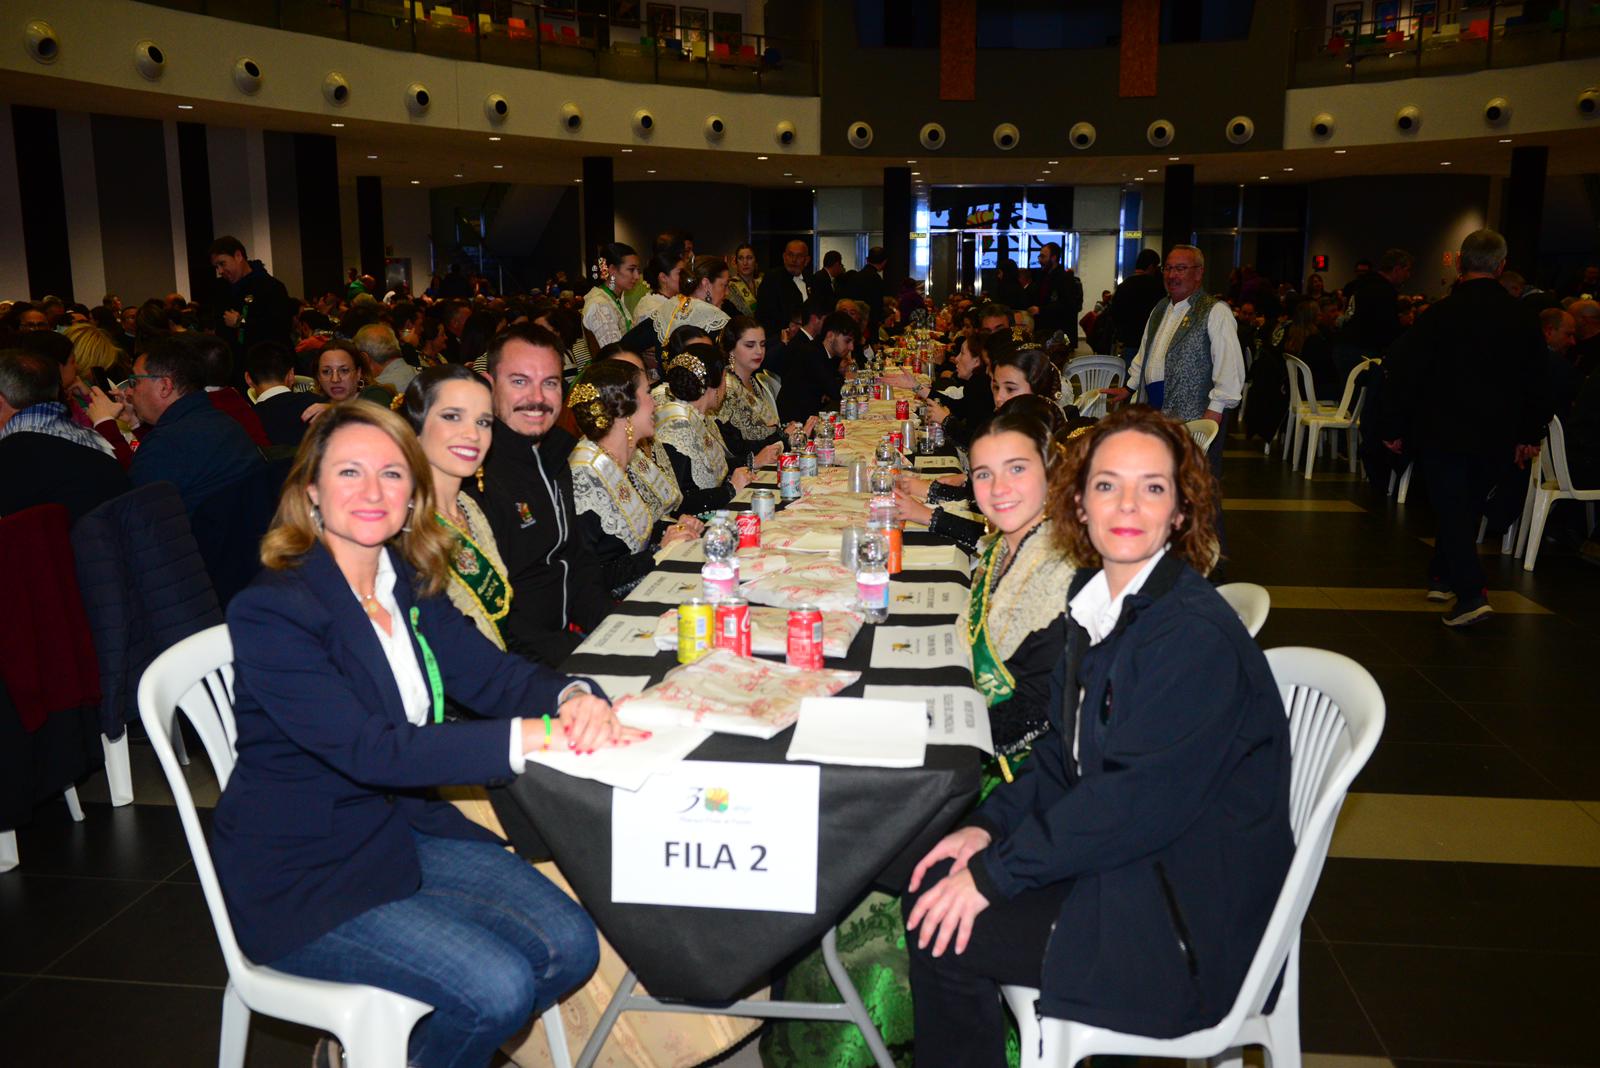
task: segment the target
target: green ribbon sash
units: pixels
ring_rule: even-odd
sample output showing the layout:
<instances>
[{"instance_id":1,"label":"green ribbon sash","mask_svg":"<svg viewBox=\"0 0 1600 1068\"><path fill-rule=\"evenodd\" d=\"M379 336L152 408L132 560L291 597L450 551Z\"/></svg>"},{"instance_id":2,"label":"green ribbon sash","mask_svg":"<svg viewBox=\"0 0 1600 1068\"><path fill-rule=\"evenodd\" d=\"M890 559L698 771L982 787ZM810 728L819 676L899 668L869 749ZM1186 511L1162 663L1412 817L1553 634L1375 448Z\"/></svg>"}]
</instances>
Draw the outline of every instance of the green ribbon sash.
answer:
<instances>
[{"instance_id":1,"label":"green ribbon sash","mask_svg":"<svg viewBox=\"0 0 1600 1068\"><path fill-rule=\"evenodd\" d=\"M436 513L436 520L455 538L450 554L451 573L453 580L460 583L472 596L488 620L497 625L508 614L512 591L505 577L467 533L441 514Z\"/></svg>"},{"instance_id":2,"label":"green ribbon sash","mask_svg":"<svg viewBox=\"0 0 1600 1068\"><path fill-rule=\"evenodd\" d=\"M1015 689L1015 681L993 646L988 627L988 612L990 595L1004 546L1004 539L996 536L983 557L983 580L973 587L969 603L968 634L972 657L972 671L975 687L985 698L988 708L1010 699Z\"/></svg>"},{"instance_id":3,"label":"green ribbon sash","mask_svg":"<svg viewBox=\"0 0 1600 1068\"><path fill-rule=\"evenodd\" d=\"M433 712L433 720L436 725L443 722L445 709L442 679L436 660L429 644L421 632L419 624L420 609L414 605L409 612L409 620L412 632L422 654L423 665L429 682Z\"/></svg>"}]
</instances>

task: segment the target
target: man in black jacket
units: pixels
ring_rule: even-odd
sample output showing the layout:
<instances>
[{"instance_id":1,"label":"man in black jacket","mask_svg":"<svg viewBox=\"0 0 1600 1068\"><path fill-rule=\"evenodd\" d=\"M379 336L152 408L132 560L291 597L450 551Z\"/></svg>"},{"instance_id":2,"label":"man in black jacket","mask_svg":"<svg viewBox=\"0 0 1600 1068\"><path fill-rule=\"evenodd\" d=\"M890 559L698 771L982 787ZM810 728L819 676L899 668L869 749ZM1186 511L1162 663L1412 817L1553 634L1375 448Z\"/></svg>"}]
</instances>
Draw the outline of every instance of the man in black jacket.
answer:
<instances>
[{"instance_id":1,"label":"man in black jacket","mask_svg":"<svg viewBox=\"0 0 1600 1068\"><path fill-rule=\"evenodd\" d=\"M1123 358L1130 363L1140 344L1151 312L1166 294L1160 268L1161 256L1155 249L1144 249L1137 255L1135 270L1118 285L1111 301L1110 310L1117 342L1121 345Z\"/></svg>"},{"instance_id":2,"label":"man in black jacket","mask_svg":"<svg viewBox=\"0 0 1600 1068\"><path fill-rule=\"evenodd\" d=\"M491 341L486 356L493 389L495 420L491 447L484 463L484 489L475 494L489 521L513 591L510 611L500 626L509 650L554 667L559 666L582 639L570 628L592 629L613 609L599 565L582 540L577 523L568 457L577 440L555 425L563 406L561 341L556 335L535 324L511 327Z\"/></svg>"},{"instance_id":3,"label":"man in black jacket","mask_svg":"<svg viewBox=\"0 0 1600 1068\"><path fill-rule=\"evenodd\" d=\"M1072 272L1062 266L1062 249L1058 243L1050 242L1041 247L1038 255L1039 265L1029 290L1030 312L1034 317L1036 338L1046 339L1057 330L1064 332L1069 342L1069 353L1076 347L1079 316L1083 305L1082 285Z\"/></svg>"},{"instance_id":4,"label":"man in black jacket","mask_svg":"<svg viewBox=\"0 0 1600 1068\"><path fill-rule=\"evenodd\" d=\"M785 369L778 401L780 422L802 422L818 412L837 408L843 383L841 364L853 353L858 325L850 315L835 311L825 319L815 340L798 339L785 350Z\"/></svg>"},{"instance_id":5,"label":"man in black jacket","mask_svg":"<svg viewBox=\"0 0 1600 1068\"><path fill-rule=\"evenodd\" d=\"M66 407L60 400L59 370L51 360L32 353L12 351L0 353L0 473L0 515L10 515L41 504L58 503L66 507L72 522L104 502L129 490L129 481L105 440L92 430L78 426L69 418Z\"/></svg>"},{"instance_id":6,"label":"man in black jacket","mask_svg":"<svg viewBox=\"0 0 1600 1068\"><path fill-rule=\"evenodd\" d=\"M885 277L888 261L886 250L881 246L874 246L868 250L866 265L846 278L845 283L839 287L839 295L864 302L868 305L869 313L867 340L875 338L884 316L883 298L889 294L888 284Z\"/></svg>"},{"instance_id":7,"label":"man in black jacket","mask_svg":"<svg viewBox=\"0 0 1600 1068\"><path fill-rule=\"evenodd\" d=\"M235 237L225 235L216 239L210 247L209 256L218 276L226 285L226 292L220 296L221 310L215 325L216 333L228 339L240 361L250 347L262 341L289 342L293 312L286 288L281 282L269 274L261 260L248 260L244 245Z\"/></svg>"},{"instance_id":8,"label":"man in black jacket","mask_svg":"<svg viewBox=\"0 0 1600 1068\"><path fill-rule=\"evenodd\" d=\"M293 355L286 345L276 342L263 342L251 347L246 356L246 381L254 396L254 410L273 446L298 447L308 425L303 418L305 411L317 401L317 396L308 392L294 392L291 385L294 371Z\"/></svg>"},{"instance_id":9,"label":"man in black jacket","mask_svg":"<svg viewBox=\"0 0 1600 1068\"><path fill-rule=\"evenodd\" d=\"M1457 601L1442 619L1450 627L1470 625L1492 614L1474 540L1489 488L1504 465L1512 461L1523 467L1536 452L1548 419L1547 356L1536 313L1509 295L1497 280L1506 263L1506 244L1501 234L1485 229L1467 235L1459 251L1459 281L1452 293L1425 312L1411 331L1396 342L1386 363L1388 407L1398 416L1404 446L1417 455L1435 513L1436 543L1429 569L1428 599L1439 602ZM1492 415L1473 417L1485 410L1485 389L1498 383Z\"/></svg>"},{"instance_id":10,"label":"man in black jacket","mask_svg":"<svg viewBox=\"0 0 1600 1068\"><path fill-rule=\"evenodd\" d=\"M812 293L805 272L810 260L809 246L804 240L796 239L787 242L782 255L782 269L774 268L767 271L757 291L757 314L770 339L778 337Z\"/></svg>"},{"instance_id":11,"label":"man in black jacket","mask_svg":"<svg viewBox=\"0 0 1600 1068\"><path fill-rule=\"evenodd\" d=\"M850 276L845 270L840 252L835 249L824 254L822 269L809 279L810 296L819 296L831 302L835 301L838 297L847 295L844 291L843 286Z\"/></svg>"},{"instance_id":12,"label":"man in black jacket","mask_svg":"<svg viewBox=\"0 0 1600 1068\"><path fill-rule=\"evenodd\" d=\"M1412 255L1401 249L1389 249L1382 255L1377 269L1360 276L1347 289L1346 296L1351 312L1334 350L1335 369L1341 381L1362 358L1382 356L1404 329L1400 321L1399 289L1411 276L1413 264Z\"/></svg>"}]
</instances>

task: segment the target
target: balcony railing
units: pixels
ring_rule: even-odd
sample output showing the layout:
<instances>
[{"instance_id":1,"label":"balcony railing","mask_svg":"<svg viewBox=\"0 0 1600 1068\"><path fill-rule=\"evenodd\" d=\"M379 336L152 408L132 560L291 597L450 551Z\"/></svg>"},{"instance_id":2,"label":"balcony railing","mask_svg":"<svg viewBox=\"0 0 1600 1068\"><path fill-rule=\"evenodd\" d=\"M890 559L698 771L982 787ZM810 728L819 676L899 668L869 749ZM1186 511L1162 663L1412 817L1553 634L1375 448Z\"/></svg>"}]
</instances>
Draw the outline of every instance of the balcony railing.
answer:
<instances>
[{"instance_id":1,"label":"balcony railing","mask_svg":"<svg viewBox=\"0 0 1600 1068\"><path fill-rule=\"evenodd\" d=\"M699 11L705 19L671 21L644 17L648 4L632 3L640 18L579 11L577 3L532 4L508 0L458 0L450 4L403 0L150 0L160 6L247 23L403 51L600 78L784 95L818 95L817 45L814 40L744 33L738 14Z\"/></svg>"},{"instance_id":2,"label":"balcony railing","mask_svg":"<svg viewBox=\"0 0 1600 1068\"><path fill-rule=\"evenodd\" d=\"M1523 13L1528 6L1522 2L1463 4L1452 22L1443 22L1436 9L1446 5L1413 1L1409 16L1394 15L1297 30L1293 45L1290 85L1297 88L1357 82L1371 82L1537 64L1600 55L1600 3L1595 0L1562 0L1549 11L1535 16Z\"/></svg>"}]
</instances>

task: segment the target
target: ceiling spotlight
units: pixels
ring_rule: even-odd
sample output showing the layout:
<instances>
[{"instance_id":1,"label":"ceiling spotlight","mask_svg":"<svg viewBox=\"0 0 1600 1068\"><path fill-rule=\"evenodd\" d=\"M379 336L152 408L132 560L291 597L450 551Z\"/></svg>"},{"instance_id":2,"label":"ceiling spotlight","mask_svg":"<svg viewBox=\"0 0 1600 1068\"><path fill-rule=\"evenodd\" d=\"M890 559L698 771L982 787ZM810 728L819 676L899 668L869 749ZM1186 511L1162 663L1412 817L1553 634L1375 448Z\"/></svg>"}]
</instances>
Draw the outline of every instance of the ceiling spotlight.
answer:
<instances>
[{"instance_id":1,"label":"ceiling spotlight","mask_svg":"<svg viewBox=\"0 0 1600 1068\"><path fill-rule=\"evenodd\" d=\"M410 180L410 184L415 185L421 185L420 180L412 179L414 180Z\"/></svg>"},{"instance_id":2,"label":"ceiling spotlight","mask_svg":"<svg viewBox=\"0 0 1600 1068\"><path fill-rule=\"evenodd\" d=\"M911 172L912 176L919 176L921 172L919 171L915 171Z\"/></svg>"},{"instance_id":3,"label":"ceiling spotlight","mask_svg":"<svg viewBox=\"0 0 1600 1068\"><path fill-rule=\"evenodd\" d=\"M1258 180L1264 181L1269 179L1269 175L1259 175Z\"/></svg>"},{"instance_id":4,"label":"ceiling spotlight","mask_svg":"<svg viewBox=\"0 0 1600 1068\"><path fill-rule=\"evenodd\" d=\"M1044 168L1040 173L1048 174L1053 172L1048 168Z\"/></svg>"},{"instance_id":5,"label":"ceiling spotlight","mask_svg":"<svg viewBox=\"0 0 1600 1068\"><path fill-rule=\"evenodd\" d=\"M499 163L493 165L493 169L503 169L504 165Z\"/></svg>"},{"instance_id":6,"label":"ceiling spotlight","mask_svg":"<svg viewBox=\"0 0 1600 1068\"><path fill-rule=\"evenodd\" d=\"M1137 182L1144 182L1146 178L1142 177L1136 177L1134 180Z\"/></svg>"},{"instance_id":7,"label":"ceiling spotlight","mask_svg":"<svg viewBox=\"0 0 1600 1068\"><path fill-rule=\"evenodd\" d=\"M497 142L502 140L502 137L498 135L492 135L487 139L492 142Z\"/></svg>"},{"instance_id":8,"label":"ceiling spotlight","mask_svg":"<svg viewBox=\"0 0 1600 1068\"><path fill-rule=\"evenodd\" d=\"M1179 161L1181 157L1177 156L1169 156L1168 159L1169 162L1175 162Z\"/></svg>"},{"instance_id":9,"label":"ceiling spotlight","mask_svg":"<svg viewBox=\"0 0 1600 1068\"><path fill-rule=\"evenodd\" d=\"M804 184L803 181L804 180L796 179L794 183L795 184Z\"/></svg>"},{"instance_id":10,"label":"ceiling spotlight","mask_svg":"<svg viewBox=\"0 0 1600 1068\"><path fill-rule=\"evenodd\" d=\"M1441 161L1440 166L1451 166L1453 162L1449 161Z\"/></svg>"},{"instance_id":11,"label":"ceiling spotlight","mask_svg":"<svg viewBox=\"0 0 1600 1068\"><path fill-rule=\"evenodd\" d=\"M177 106L179 110L194 110L194 105L190 104L179 104Z\"/></svg>"},{"instance_id":12,"label":"ceiling spotlight","mask_svg":"<svg viewBox=\"0 0 1600 1068\"><path fill-rule=\"evenodd\" d=\"M632 153L634 150L631 148L622 148L621 151L622 153L627 154Z\"/></svg>"},{"instance_id":13,"label":"ceiling spotlight","mask_svg":"<svg viewBox=\"0 0 1600 1068\"><path fill-rule=\"evenodd\" d=\"M346 125L341 122L333 122L329 125L334 128L342 128Z\"/></svg>"},{"instance_id":14,"label":"ceiling spotlight","mask_svg":"<svg viewBox=\"0 0 1600 1068\"><path fill-rule=\"evenodd\" d=\"M788 177L793 177L792 172L783 172L783 176Z\"/></svg>"},{"instance_id":15,"label":"ceiling spotlight","mask_svg":"<svg viewBox=\"0 0 1600 1068\"><path fill-rule=\"evenodd\" d=\"M1512 143L1513 138L1501 138L1497 143L1505 144Z\"/></svg>"},{"instance_id":16,"label":"ceiling spotlight","mask_svg":"<svg viewBox=\"0 0 1600 1068\"><path fill-rule=\"evenodd\" d=\"M379 157L373 154L369 154L365 157L369 160L377 160Z\"/></svg>"},{"instance_id":17,"label":"ceiling spotlight","mask_svg":"<svg viewBox=\"0 0 1600 1068\"><path fill-rule=\"evenodd\" d=\"M1058 164L1060 160L1048 160L1047 163L1053 166Z\"/></svg>"},{"instance_id":18,"label":"ceiling spotlight","mask_svg":"<svg viewBox=\"0 0 1600 1068\"><path fill-rule=\"evenodd\" d=\"M759 161L763 161L768 160L769 157L766 155L759 155L755 158Z\"/></svg>"},{"instance_id":19,"label":"ceiling spotlight","mask_svg":"<svg viewBox=\"0 0 1600 1068\"><path fill-rule=\"evenodd\" d=\"M1158 168L1147 168L1147 173L1151 174L1158 173Z\"/></svg>"},{"instance_id":20,"label":"ceiling spotlight","mask_svg":"<svg viewBox=\"0 0 1600 1068\"><path fill-rule=\"evenodd\" d=\"M459 173L455 173L452 177L458 178L462 178L463 174Z\"/></svg>"},{"instance_id":21,"label":"ceiling spotlight","mask_svg":"<svg viewBox=\"0 0 1600 1068\"><path fill-rule=\"evenodd\" d=\"M1033 180L1037 183L1041 183L1044 182L1044 178L1036 178Z\"/></svg>"},{"instance_id":22,"label":"ceiling spotlight","mask_svg":"<svg viewBox=\"0 0 1600 1068\"><path fill-rule=\"evenodd\" d=\"M1347 149L1334 149L1334 154L1342 155L1347 153Z\"/></svg>"},{"instance_id":23,"label":"ceiling spotlight","mask_svg":"<svg viewBox=\"0 0 1600 1068\"><path fill-rule=\"evenodd\" d=\"M1291 172L1295 171L1293 167L1286 166L1281 169L1285 172Z\"/></svg>"},{"instance_id":24,"label":"ceiling spotlight","mask_svg":"<svg viewBox=\"0 0 1600 1068\"><path fill-rule=\"evenodd\" d=\"M907 165L914 165L919 161L912 159L910 160L906 160Z\"/></svg>"},{"instance_id":25,"label":"ceiling spotlight","mask_svg":"<svg viewBox=\"0 0 1600 1068\"><path fill-rule=\"evenodd\" d=\"M583 180L584 179L579 178L575 179L574 178L575 183L580 184L582 184Z\"/></svg>"}]
</instances>

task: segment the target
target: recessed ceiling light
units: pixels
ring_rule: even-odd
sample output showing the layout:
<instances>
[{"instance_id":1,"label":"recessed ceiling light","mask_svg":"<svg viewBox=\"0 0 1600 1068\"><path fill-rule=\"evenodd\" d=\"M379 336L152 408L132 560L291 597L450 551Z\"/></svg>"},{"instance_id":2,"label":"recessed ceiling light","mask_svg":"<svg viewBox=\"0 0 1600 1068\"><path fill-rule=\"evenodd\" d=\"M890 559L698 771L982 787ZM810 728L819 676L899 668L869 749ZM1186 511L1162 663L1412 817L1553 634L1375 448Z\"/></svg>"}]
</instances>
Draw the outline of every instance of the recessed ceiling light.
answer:
<instances>
[{"instance_id":1,"label":"recessed ceiling light","mask_svg":"<svg viewBox=\"0 0 1600 1068\"><path fill-rule=\"evenodd\" d=\"M915 171L911 172L912 176L919 176L921 172L919 171Z\"/></svg>"},{"instance_id":2,"label":"recessed ceiling light","mask_svg":"<svg viewBox=\"0 0 1600 1068\"><path fill-rule=\"evenodd\" d=\"M575 179L574 178L575 183L580 184L582 184L583 180L584 179L579 178Z\"/></svg>"},{"instance_id":3,"label":"recessed ceiling light","mask_svg":"<svg viewBox=\"0 0 1600 1068\"><path fill-rule=\"evenodd\" d=\"M1177 156L1169 156L1168 159L1171 162L1175 162L1179 161L1181 157Z\"/></svg>"},{"instance_id":4,"label":"recessed ceiling light","mask_svg":"<svg viewBox=\"0 0 1600 1068\"><path fill-rule=\"evenodd\" d=\"M1133 179L1137 182L1144 182L1146 178L1140 177Z\"/></svg>"},{"instance_id":5,"label":"recessed ceiling light","mask_svg":"<svg viewBox=\"0 0 1600 1068\"><path fill-rule=\"evenodd\" d=\"M1439 166L1451 166L1453 162L1449 161L1441 161Z\"/></svg>"},{"instance_id":6,"label":"recessed ceiling light","mask_svg":"<svg viewBox=\"0 0 1600 1068\"><path fill-rule=\"evenodd\" d=\"M764 161L770 158L766 155L758 155L756 160Z\"/></svg>"},{"instance_id":7,"label":"recessed ceiling light","mask_svg":"<svg viewBox=\"0 0 1600 1068\"><path fill-rule=\"evenodd\" d=\"M1059 160L1048 160L1047 162L1051 165L1057 165L1059 162Z\"/></svg>"},{"instance_id":8,"label":"recessed ceiling light","mask_svg":"<svg viewBox=\"0 0 1600 1068\"><path fill-rule=\"evenodd\" d=\"M792 172L783 172L783 176L788 177L793 177Z\"/></svg>"},{"instance_id":9,"label":"recessed ceiling light","mask_svg":"<svg viewBox=\"0 0 1600 1068\"><path fill-rule=\"evenodd\" d=\"M648 175L649 174L654 174L658 172L654 169L651 169L647 170Z\"/></svg>"},{"instance_id":10,"label":"recessed ceiling light","mask_svg":"<svg viewBox=\"0 0 1600 1068\"><path fill-rule=\"evenodd\" d=\"M631 148L622 148L621 152L625 154L629 154L635 151Z\"/></svg>"},{"instance_id":11,"label":"recessed ceiling light","mask_svg":"<svg viewBox=\"0 0 1600 1068\"><path fill-rule=\"evenodd\" d=\"M1269 179L1269 175L1259 175L1257 180L1265 181Z\"/></svg>"},{"instance_id":12,"label":"recessed ceiling light","mask_svg":"<svg viewBox=\"0 0 1600 1068\"><path fill-rule=\"evenodd\" d=\"M493 169L503 169L504 165L499 163L493 165Z\"/></svg>"},{"instance_id":13,"label":"recessed ceiling light","mask_svg":"<svg viewBox=\"0 0 1600 1068\"><path fill-rule=\"evenodd\" d=\"M492 142L498 142L502 140L502 137L498 135L492 135L487 139Z\"/></svg>"},{"instance_id":14,"label":"recessed ceiling light","mask_svg":"<svg viewBox=\"0 0 1600 1068\"><path fill-rule=\"evenodd\" d=\"M376 160L380 157L374 154L369 154L365 157L369 160Z\"/></svg>"},{"instance_id":15,"label":"recessed ceiling light","mask_svg":"<svg viewBox=\"0 0 1600 1068\"><path fill-rule=\"evenodd\" d=\"M345 124L341 122L331 122L330 126L334 128L344 128Z\"/></svg>"},{"instance_id":16,"label":"recessed ceiling light","mask_svg":"<svg viewBox=\"0 0 1600 1068\"><path fill-rule=\"evenodd\" d=\"M1512 143L1512 138L1501 138L1498 143L1505 144Z\"/></svg>"},{"instance_id":17,"label":"recessed ceiling light","mask_svg":"<svg viewBox=\"0 0 1600 1068\"><path fill-rule=\"evenodd\" d=\"M1295 167L1290 166L1286 166L1281 169L1285 172L1293 172Z\"/></svg>"},{"instance_id":18,"label":"recessed ceiling light","mask_svg":"<svg viewBox=\"0 0 1600 1068\"><path fill-rule=\"evenodd\" d=\"M1052 173L1051 169L1045 167L1041 173L1047 174Z\"/></svg>"},{"instance_id":19,"label":"recessed ceiling light","mask_svg":"<svg viewBox=\"0 0 1600 1068\"><path fill-rule=\"evenodd\" d=\"M178 109L183 110L194 110L194 105L190 104L177 104Z\"/></svg>"},{"instance_id":20,"label":"recessed ceiling light","mask_svg":"<svg viewBox=\"0 0 1600 1068\"><path fill-rule=\"evenodd\" d=\"M803 181L804 180L796 179L794 183L795 184L804 184Z\"/></svg>"},{"instance_id":21,"label":"recessed ceiling light","mask_svg":"<svg viewBox=\"0 0 1600 1068\"><path fill-rule=\"evenodd\" d=\"M1149 168L1146 172L1151 174L1158 173L1158 168Z\"/></svg>"},{"instance_id":22,"label":"recessed ceiling light","mask_svg":"<svg viewBox=\"0 0 1600 1068\"><path fill-rule=\"evenodd\" d=\"M909 165L915 165L918 161L913 159L909 159L905 161Z\"/></svg>"},{"instance_id":23,"label":"recessed ceiling light","mask_svg":"<svg viewBox=\"0 0 1600 1068\"><path fill-rule=\"evenodd\" d=\"M1342 155L1347 153L1347 149L1334 149L1334 154Z\"/></svg>"},{"instance_id":24,"label":"recessed ceiling light","mask_svg":"<svg viewBox=\"0 0 1600 1068\"><path fill-rule=\"evenodd\" d=\"M463 174L459 173L455 173L452 177L458 178L462 178Z\"/></svg>"},{"instance_id":25,"label":"recessed ceiling light","mask_svg":"<svg viewBox=\"0 0 1600 1068\"><path fill-rule=\"evenodd\" d=\"M409 184L416 185L421 185L420 180L412 179Z\"/></svg>"}]
</instances>

